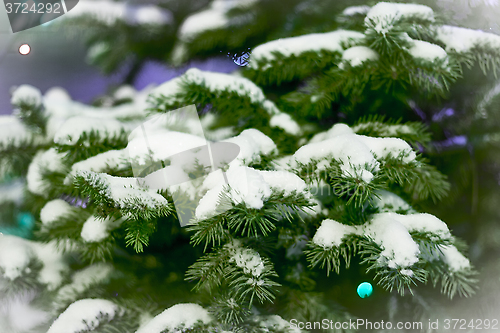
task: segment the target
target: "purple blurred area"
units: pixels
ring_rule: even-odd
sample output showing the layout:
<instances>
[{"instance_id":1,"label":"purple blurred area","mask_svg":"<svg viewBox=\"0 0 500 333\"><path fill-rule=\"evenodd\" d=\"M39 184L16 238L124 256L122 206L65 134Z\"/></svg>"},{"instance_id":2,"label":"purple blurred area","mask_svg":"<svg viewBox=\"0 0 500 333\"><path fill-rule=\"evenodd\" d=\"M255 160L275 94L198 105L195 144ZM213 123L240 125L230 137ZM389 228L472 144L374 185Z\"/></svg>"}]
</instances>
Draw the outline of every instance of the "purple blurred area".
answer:
<instances>
[{"instance_id":1,"label":"purple blurred area","mask_svg":"<svg viewBox=\"0 0 500 333\"><path fill-rule=\"evenodd\" d=\"M58 31L52 31L43 27L37 27L26 31L13 34L3 16L3 11L0 15L0 114L9 114L13 111L10 102L10 93L11 87L23 84L30 84L40 89L43 93L52 87L57 86L65 88L74 100L89 103L98 96L106 93L108 89L122 83L127 73L127 67L110 76L102 75L98 69L87 64L86 59L86 51L82 40L79 40L78 36L71 37ZM151 84L160 84L174 77L181 75L190 67L195 67L205 70L229 73L240 67L227 57L222 57L203 61L195 61L181 68L169 68L163 64L155 62L146 63L137 77L134 86L139 90ZM18 47L27 42L31 47L31 54L24 56L18 53Z\"/></svg>"}]
</instances>

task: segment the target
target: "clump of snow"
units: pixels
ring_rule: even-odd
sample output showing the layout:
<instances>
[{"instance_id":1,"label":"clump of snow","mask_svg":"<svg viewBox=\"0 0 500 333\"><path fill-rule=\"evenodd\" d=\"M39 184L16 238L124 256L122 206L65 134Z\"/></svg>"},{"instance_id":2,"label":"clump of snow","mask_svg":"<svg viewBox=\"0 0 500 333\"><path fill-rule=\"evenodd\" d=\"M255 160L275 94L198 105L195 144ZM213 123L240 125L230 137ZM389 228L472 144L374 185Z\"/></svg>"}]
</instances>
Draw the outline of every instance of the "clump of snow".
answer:
<instances>
[{"instance_id":1,"label":"clump of snow","mask_svg":"<svg viewBox=\"0 0 500 333\"><path fill-rule=\"evenodd\" d=\"M218 181L214 187L208 184L213 183L215 178L220 174L220 170L212 173L205 179L204 185L210 188L199 202L194 215L199 219L204 219L212 216L216 213L217 207L217 203L221 195L226 191L229 196L235 204L243 203L250 208L259 209L263 207L264 201L268 199L272 193L270 186L264 179L261 173L255 169L243 166L231 167L225 174L229 187L223 182Z\"/></svg>"},{"instance_id":2,"label":"clump of snow","mask_svg":"<svg viewBox=\"0 0 500 333\"><path fill-rule=\"evenodd\" d=\"M33 139L37 142L42 142L42 138L37 136L30 131L22 122L19 118L15 116L10 115L8 116L0 116L0 144L6 145L11 144L15 146L27 141Z\"/></svg>"},{"instance_id":3,"label":"clump of snow","mask_svg":"<svg viewBox=\"0 0 500 333\"><path fill-rule=\"evenodd\" d=\"M301 131L299 126L297 123L289 114L285 113L279 113L271 117L269 125L272 127L279 127L283 129L288 133L294 135L298 135Z\"/></svg>"},{"instance_id":4,"label":"clump of snow","mask_svg":"<svg viewBox=\"0 0 500 333\"><path fill-rule=\"evenodd\" d=\"M15 89L12 95L11 100L11 104L18 105L24 102L31 105L38 106L42 104L42 95L40 90L30 85L24 84Z\"/></svg>"},{"instance_id":5,"label":"clump of snow","mask_svg":"<svg viewBox=\"0 0 500 333\"><path fill-rule=\"evenodd\" d=\"M212 319L212 318L208 311L199 305L192 303L179 303L167 309L155 317L137 330L136 333L150 333L173 332L182 327L185 329L192 329L197 322L201 322L204 324L208 324Z\"/></svg>"},{"instance_id":6,"label":"clump of snow","mask_svg":"<svg viewBox=\"0 0 500 333\"><path fill-rule=\"evenodd\" d=\"M132 86L128 85L123 85L116 90L113 95L117 100L128 99L134 99L137 93L137 91Z\"/></svg>"},{"instance_id":7,"label":"clump of snow","mask_svg":"<svg viewBox=\"0 0 500 333\"><path fill-rule=\"evenodd\" d=\"M250 6L260 0L234 0L230 1L224 0L214 0L210 5L208 9L201 11L190 16L184 21L179 29L178 36L180 40L186 42L192 40L198 35L206 31L214 30L226 27L230 22L229 18L225 15L228 11L236 7L243 8Z\"/></svg>"},{"instance_id":8,"label":"clump of snow","mask_svg":"<svg viewBox=\"0 0 500 333\"><path fill-rule=\"evenodd\" d=\"M21 238L14 236L0 234L0 273L2 277L10 280L14 280L23 274L33 256L32 250L28 242Z\"/></svg>"},{"instance_id":9,"label":"clump of snow","mask_svg":"<svg viewBox=\"0 0 500 333\"><path fill-rule=\"evenodd\" d=\"M250 63L250 67L256 69L260 68L257 62L266 61L271 61L275 59L275 53L278 53L286 57L299 56L303 53L308 52L316 52L325 51L342 53L344 50L343 45L352 42L359 42L364 38L364 34L358 32L346 30L338 30L333 32L323 33L317 33L288 38L284 38L268 42L260 45L253 49Z\"/></svg>"},{"instance_id":10,"label":"clump of snow","mask_svg":"<svg viewBox=\"0 0 500 333\"><path fill-rule=\"evenodd\" d=\"M86 221L83 226L81 233L81 236L84 241L88 243L100 242L101 241L109 236L108 227L108 220L103 220L94 216L90 216Z\"/></svg>"},{"instance_id":11,"label":"clump of snow","mask_svg":"<svg viewBox=\"0 0 500 333\"><path fill-rule=\"evenodd\" d=\"M128 22L132 24L144 25L147 24L166 25L172 22L173 17L170 11L167 10L158 6L149 4L150 5L145 5L137 6L133 7L131 16L129 14Z\"/></svg>"},{"instance_id":12,"label":"clump of snow","mask_svg":"<svg viewBox=\"0 0 500 333\"><path fill-rule=\"evenodd\" d=\"M252 102L264 102L266 99L261 89L250 80L242 77L220 73L199 70L195 68L191 68L184 74L184 78L189 82L192 82L198 84L205 84L210 91L219 91L228 90L236 93L241 96L249 97Z\"/></svg>"},{"instance_id":13,"label":"clump of snow","mask_svg":"<svg viewBox=\"0 0 500 333\"><path fill-rule=\"evenodd\" d=\"M438 45L423 41L417 40L412 41L412 46L407 50L414 58L423 59L429 61L433 61L437 59L446 59L447 55L446 51Z\"/></svg>"},{"instance_id":14,"label":"clump of snow","mask_svg":"<svg viewBox=\"0 0 500 333\"><path fill-rule=\"evenodd\" d=\"M280 191L284 191L284 195L288 196L292 194L292 192L302 193L307 196L307 192L305 192L307 187L306 183L298 176L296 174L286 171L259 171L260 175L262 176L264 180L271 188L276 189Z\"/></svg>"},{"instance_id":15,"label":"clump of snow","mask_svg":"<svg viewBox=\"0 0 500 333\"><path fill-rule=\"evenodd\" d=\"M411 18L413 17L433 22L434 20L434 14L432 8L424 5L400 3L379 2L369 10L365 19L365 25L369 26L372 22L375 23L374 29L379 33L385 34L393 28L393 23L394 23L404 18Z\"/></svg>"},{"instance_id":16,"label":"clump of snow","mask_svg":"<svg viewBox=\"0 0 500 333\"><path fill-rule=\"evenodd\" d=\"M103 173L97 173L89 171L79 171L75 176L81 176L91 185L101 189L101 193L120 207L137 207L136 205L146 206L151 209L155 209L164 206L168 204L167 200L153 189L142 188L137 178L129 177L116 177Z\"/></svg>"},{"instance_id":17,"label":"clump of snow","mask_svg":"<svg viewBox=\"0 0 500 333\"><path fill-rule=\"evenodd\" d=\"M50 184L42 175L44 171L59 172L65 172L65 167L63 163L63 159L66 153L59 153L55 148L51 148L46 151L40 151L36 154L28 168L26 179L27 179L27 187L30 192L43 196L46 195L46 190L49 188Z\"/></svg>"},{"instance_id":18,"label":"clump of snow","mask_svg":"<svg viewBox=\"0 0 500 333\"><path fill-rule=\"evenodd\" d=\"M217 9L209 9L192 15L187 18L183 23L179 30L178 36L180 40L184 41L188 41L194 39L198 35L206 31L219 29L225 27L229 23L229 19L226 17L225 12Z\"/></svg>"},{"instance_id":19,"label":"clump of snow","mask_svg":"<svg viewBox=\"0 0 500 333\"><path fill-rule=\"evenodd\" d=\"M100 325L100 321L106 318L106 320L111 321L116 317L122 315L123 311L115 304L110 301L102 299L82 299L71 304L52 324L47 333L75 333L95 330Z\"/></svg>"},{"instance_id":20,"label":"clump of snow","mask_svg":"<svg viewBox=\"0 0 500 333\"><path fill-rule=\"evenodd\" d=\"M109 168L112 169L121 169L126 168L128 165L129 167L127 150L109 150L109 151L99 154L82 161L75 163L72 167L70 172L67 177L67 181L70 181L72 176L73 177L80 171L87 171L102 172Z\"/></svg>"},{"instance_id":21,"label":"clump of snow","mask_svg":"<svg viewBox=\"0 0 500 333\"><path fill-rule=\"evenodd\" d=\"M379 214L374 216L372 220L363 229L364 235L369 237L382 247L381 257L380 259L382 264L386 264L389 268L409 267L416 263L419 259L420 250L417 244L412 238L407 229L404 225L391 217L383 214Z\"/></svg>"},{"instance_id":22,"label":"clump of snow","mask_svg":"<svg viewBox=\"0 0 500 333\"><path fill-rule=\"evenodd\" d=\"M273 102L267 100L261 89L251 81L241 76L206 71L202 71L196 68L191 68L183 75L173 79L161 85L153 90L152 95L157 97L164 96L171 104L180 98L178 97L183 94L182 83L194 84L204 86L214 93L218 93L224 91L234 92L240 96L249 98L252 103L260 104L263 109L267 111L269 115L282 114Z\"/></svg>"},{"instance_id":23,"label":"clump of snow","mask_svg":"<svg viewBox=\"0 0 500 333\"><path fill-rule=\"evenodd\" d=\"M334 246L336 247L340 246L344 237L350 234L355 234L358 232L356 227L346 225L330 219L322 220L321 226L317 230L312 240L316 244L325 248L330 248Z\"/></svg>"},{"instance_id":24,"label":"clump of snow","mask_svg":"<svg viewBox=\"0 0 500 333\"><path fill-rule=\"evenodd\" d=\"M230 249L231 255L229 261L236 264L239 268L243 269L245 274L250 274L255 277L260 277L265 267L263 262L258 252L252 249L236 246Z\"/></svg>"},{"instance_id":25,"label":"clump of snow","mask_svg":"<svg viewBox=\"0 0 500 333\"><path fill-rule=\"evenodd\" d=\"M309 142L310 143L315 143L327 140L328 139L341 135L348 134L354 134L354 130L349 127L349 126L345 124L339 123L340 124L335 124L332 128L325 132L321 132L314 135Z\"/></svg>"},{"instance_id":26,"label":"clump of snow","mask_svg":"<svg viewBox=\"0 0 500 333\"><path fill-rule=\"evenodd\" d=\"M107 119L92 117L75 116L67 120L55 134L54 139L54 143L62 145L75 145L79 138L85 133L90 134L92 131L100 133L101 137L112 136L117 136L126 129L122 123L114 119Z\"/></svg>"},{"instance_id":27,"label":"clump of snow","mask_svg":"<svg viewBox=\"0 0 500 333\"><path fill-rule=\"evenodd\" d=\"M46 284L48 290L53 290L59 287L63 281L63 275L68 269L67 263L65 261L63 255L59 252L55 243L51 242L46 244L34 242L32 242L31 245L38 259L43 263L43 267L39 274L38 279L41 283Z\"/></svg>"},{"instance_id":28,"label":"clump of snow","mask_svg":"<svg viewBox=\"0 0 500 333\"><path fill-rule=\"evenodd\" d=\"M345 50L342 56L342 60L347 62L353 67L359 66L366 61L375 61L379 59L379 56L377 52L370 48L365 46L355 46ZM341 67L343 66L338 66Z\"/></svg>"},{"instance_id":29,"label":"clump of snow","mask_svg":"<svg viewBox=\"0 0 500 333\"><path fill-rule=\"evenodd\" d=\"M34 259L40 260L44 265L39 273L38 279L41 283L46 284L48 289L52 290L58 287L62 282L62 273L67 270L67 266L61 254L57 252L54 242L45 244L29 241L19 237L0 234L0 271L3 277L10 280L14 280L22 275L27 271L29 263Z\"/></svg>"},{"instance_id":30,"label":"clump of snow","mask_svg":"<svg viewBox=\"0 0 500 333\"><path fill-rule=\"evenodd\" d=\"M492 48L497 50L500 49L500 36L490 33L484 32L480 30L476 30L452 26L444 25L437 28L436 39L444 44L446 51L467 52L471 52L474 47L482 48L487 47Z\"/></svg>"},{"instance_id":31,"label":"clump of snow","mask_svg":"<svg viewBox=\"0 0 500 333\"><path fill-rule=\"evenodd\" d=\"M359 6L352 6L348 7L343 10L342 14L346 16L362 15L366 15L372 7L365 5L361 5Z\"/></svg>"},{"instance_id":32,"label":"clump of snow","mask_svg":"<svg viewBox=\"0 0 500 333\"><path fill-rule=\"evenodd\" d=\"M429 214L416 214L404 215L393 213L379 213L372 216L369 222L363 225L350 226L328 219L324 220L314 236L312 240L314 244L327 248L336 247L340 246L345 236L351 234L363 236L370 238L382 248L380 260L382 265L384 264L391 268L401 268L410 267L419 260L420 251L418 245L411 237L410 232L427 232L433 235L439 239L451 239L451 234L446 224L434 216ZM455 254L451 248L450 253L450 260L457 266L464 265L466 258L457 255L452 258Z\"/></svg>"},{"instance_id":33,"label":"clump of snow","mask_svg":"<svg viewBox=\"0 0 500 333\"><path fill-rule=\"evenodd\" d=\"M398 136L402 134L409 134L413 132L410 126L403 124L385 124L382 122L363 122L365 123L360 123L354 126L352 129L354 132L358 133L367 129L367 128L371 128L379 134L379 135L384 137L389 136Z\"/></svg>"},{"instance_id":34,"label":"clump of snow","mask_svg":"<svg viewBox=\"0 0 500 333\"><path fill-rule=\"evenodd\" d=\"M446 224L442 221L433 215L425 213L422 213L405 215L389 212L385 213L375 214L374 216L378 218L383 218L394 219L400 223L410 232L418 231L419 232L428 232L433 234L442 239L451 239L451 234Z\"/></svg>"},{"instance_id":35,"label":"clump of snow","mask_svg":"<svg viewBox=\"0 0 500 333\"><path fill-rule=\"evenodd\" d=\"M444 260L447 264L451 271L458 271L468 269L471 267L470 262L466 257L461 254L455 246L451 245L446 246L440 245L440 249L444 256Z\"/></svg>"},{"instance_id":36,"label":"clump of snow","mask_svg":"<svg viewBox=\"0 0 500 333\"><path fill-rule=\"evenodd\" d=\"M240 151L237 157L228 164L231 166L238 166L247 165L251 163L258 163L261 159L261 155L268 155L274 152L276 152L277 148L276 144L267 136L258 130L256 129L246 129L237 136L222 141L233 143L239 146Z\"/></svg>"},{"instance_id":37,"label":"clump of snow","mask_svg":"<svg viewBox=\"0 0 500 333\"><path fill-rule=\"evenodd\" d=\"M313 138L313 142L299 148L293 156L292 162L298 162L303 164L307 164L316 161L332 158L342 163L341 168L345 176L361 177L365 182L369 182L374 178L373 171L377 172L380 167L379 159L385 158L390 156L395 157L403 156L402 161L407 164L416 158L416 154L406 142L400 139L394 138L376 138L353 134L349 134L350 130L343 124L337 124L332 129ZM323 141L318 141L323 138L329 138Z\"/></svg>"},{"instance_id":38,"label":"clump of snow","mask_svg":"<svg viewBox=\"0 0 500 333\"><path fill-rule=\"evenodd\" d=\"M35 305L33 301L39 294L35 291L32 290L28 291L24 291L21 293L16 293L16 296L0 303L0 324L4 332L13 333L32 332L40 325L42 325L50 319L49 313L40 309L39 306ZM0 290L2 286L0 282Z\"/></svg>"},{"instance_id":39,"label":"clump of snow","mask_svg":"<svg viewBox=\"0 0 500 333\"><path fill-rule=\"evenodd\" d=\"M70 215L74 211L71 205L65 201L61 199L55 199L47 202L40 212L40 220L44 226L49 226L54 222L66 216Z\"/></svg>"},{"instance_id":40,"label":"clump of snow","mask_svg":"<svg viewBox=\"0 0 500 333\"><path fill-rule=\"evenodd\" d=\"M410 213L416 213L416 211L405 201L402 198L391 192L383 190L379 190L377 193L378 197L372 198L371 203L376 207L377 207L379 212L397 212L404 211Z\"/></svg>"}]
</instances>

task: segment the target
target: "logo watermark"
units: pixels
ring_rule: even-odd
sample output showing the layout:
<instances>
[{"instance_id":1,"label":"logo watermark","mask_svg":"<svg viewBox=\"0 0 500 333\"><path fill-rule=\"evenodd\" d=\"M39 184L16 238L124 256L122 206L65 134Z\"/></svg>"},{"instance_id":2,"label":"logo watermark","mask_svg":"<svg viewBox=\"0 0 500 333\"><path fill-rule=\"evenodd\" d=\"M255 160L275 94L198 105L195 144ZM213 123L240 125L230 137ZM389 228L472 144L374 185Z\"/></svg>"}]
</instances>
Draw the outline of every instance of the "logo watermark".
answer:
<instances>
[{"instance_id":1,"label":"logo watermark","mask_svg":"<svg viewBox=\"0 0 500 333\"><path fill-rule=\"evenodd\" d=\"M134 176L138 179L140 185L149 189L166 190L173 200L181 226L186 226L196 215L196 210L201 200L207 191L213 188L228 186L228 180L225 172L229 166L229 163L237 157L240 151L240 146L230 142L211 142L206 139L195 105L186 107L158 115L150 118L132 131L129 137L128 151ZM219 206L212 216L223 213L232 207L230 206ZM241 177L244 182L247 177L243 172Z\"/></svg>"}]
</instances>

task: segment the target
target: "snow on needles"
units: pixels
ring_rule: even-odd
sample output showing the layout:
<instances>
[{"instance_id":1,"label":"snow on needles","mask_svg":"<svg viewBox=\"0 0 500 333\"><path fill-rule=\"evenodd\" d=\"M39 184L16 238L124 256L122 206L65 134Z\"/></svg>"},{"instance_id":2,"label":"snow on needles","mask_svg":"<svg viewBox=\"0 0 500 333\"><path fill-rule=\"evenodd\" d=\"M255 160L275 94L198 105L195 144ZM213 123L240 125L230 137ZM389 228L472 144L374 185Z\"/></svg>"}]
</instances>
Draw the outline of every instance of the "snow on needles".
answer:
<instances>
[{"instance_id":1,"label":"snow on needles","mask_svg":"<svg viewBox=\"0 0 500 333\"><path fill-rule=\"evenodd\" d=\"M286 57L298 56L306 52L316 52L325 51L342 53L344 49L343 44L350 42L359 42L364 38L364 34L355 31L343 30L339 30L331 32L311 34L288 38L284 38L268 42L260 45L253 49L250 64L250 68L259 69L259 62L266 61L271 61L275 59L275 53L280 54Z\"/></svg>"},{"instance_id":2,"label":"snow on needles","mask_svg":"<svg viewBox=\"0 0 500 333\"><path fill-rule=\"evenodd\" d=\"M423 41L417 40L413 40L412 45L408 50L411 55L415 58L423 59L428 61L432 61L436 59L446 59L447 55L446 51L438 45Z\"/></svg>"},{"instance_id":3,"label":"snow on needles","mask_svg":"<svg viewBox=\"0 0 500 333\"><path fill-rule=\"evenodd\" d=\"M316 232L313 238L313 243L324 248L339 247L347 235L357 235L370 238L382 248L381 257L381 263L386 265L391 268L401 268L410 267L419 260L420 251L418 245L411 237L410 232L424 232L429 233L438 240L451 239L451 235L446 224L434 216L429 214L416 214L404 215L393 213L381 213L373 215L370 221L363 225L349 226L330 219L324 220ZM460 260L459 256L454 254L453 250L449 250L450 254L447 258L451 260L445 259L452 270L458 267L465 267L464 260Z\"/></svg>"},{"instance_id":4,"label":"snow on needles","mask_svg":"<svg viewBox=\"0 0 500 333\"><path fill-rule=\"evenodd\" d=\"M53 323L47 332L48 333L77 333L95 330L100 324L101 320L111 321L117 316L121 316L123 312L118 306L110 301L102 299L81 299L71 304Z\"/></svg>"},{"instance_id":5,"label":"snow on needles","mask_svg":"<svg viewBox=\"0 0 500 333\"><path fill-rule=\"evenodd\" d=\"M437 32L436 39L444 43L447 51L453 50L457 52L471 52L474 47L485 48L491 48L496 50L500 50L500 36L479 30L475 30L464 28L444 25L437 28Z\"/></svg>"},{"instance_id":6,"label":"snow on needles","mask_svg":"<svg viewBox=\"0 0 500 333\"><path fill-rule=\"evenodd\" d=\"M404 18L410 18L414 17L433 22L434 20L434 14L432 8L424 5L399 3L379 2L369 10L365 18L365 25L369 26L375 23L374 30L384 35L392 29L394 23Z\"/></svg>"},{"instance_id":7,"label":"snow on needles","mask_svg":"<svg viewBox=\"0 0 500 333\"><path fill-rule=\"evenodd\" d=\"M181 41L188 41L193 39L198 35L206 31L219 29L228 25L230 21L226 14L230 10L236 7L242 8L251 6L260 0L233 0L229 1L225 0L213 0L208 9L201 11L190 16L183 22L179 30L178 36Z\"/></svg>"},{"instance_id":8,"label":"snow on needles","mask_svg":"<svg viewBox=\"0 0 500 333\"><path fill-rule=\"evenodd\" d=\"M95 117L88 117L76 116L67 120L55 134L54 141L56 144L67 145L75 145L78 140L82 135L84 133L90 134L90 132L98 132L102 134L105 133L105 136L119 136L121 132L126 129L125 125L120 121L113 119L106 119Z\"/></svg>"},{"instance_id":9,"label":"snow on needles","mask_svg":"<svg viewBox=\"0 0 500 333\"><path fill-rule=\"evenodd\" d=\"M32 260L39 260L43 265L41 270L38 274L38 278L39 282L47 285L47 289L53 290L61 284L63 279L62 275L68 268L61 254L57 251L54 243L50 243L44 244L31 241L15 236L5 235L0 234L0 276L13 281L25 274L29 273L30 268L28 267Z\"/></svg>"},{"instance_id":10,"label":"snow on needles","mask_svg":"<svg viewBox=\"0 0 500 333\"><path fill-rule=\"evenodd\" d=\"M105 220L98 218L95 216L91 216L86 220L84 224L81 232L81 236L84 241L88 243L100 242L101 241L109 236L108 228L109 218Z\"/></svg>"},{"instance_id":11,"label":"snow on needles","mask_svg":"<svg viewBox=\"0 0 500 333\"><path fill-rule=\"evenodd\" d=\"M197 322L206 324L213 320L208 311L199 305L192 303L179 303L167 309L139 328L135 333L150 333L173 332L177 332L176 329L192 329Z\"/></svg>"},{"instance_id":12,"label":"snow on needles","mask_svg":"<svg viewBox=\"0 0 500 333\"><path fill-rule=\"evenodd\" d=\"M199 220L208 218L216 214L220 197L223 193L227 194L234 204L244 203L247 208L261 209L266 201L274 191L283 192L285 196L289 195L293 192L301 193L307 198L309 198L309 192L307 192L305 182L297 176L287 171L262 171L244 166L231 166L226 173L227 184L218 180L222 178L220 170L209 175L204 181L203 186L209 189L201 199L196 209L195 215Z\"/></svg>"},{"instance_id":13,"label":"snow on needles","mask_svg":"<svg viewBox=\"0 0 500 333\"><path fill-rule=\"evenodd\" d=\"M42 142L42 138L36 135L30 131L18 117L10 115L6 116L0 116L0 144L6 145L11 144L17 146L27 141L34 139L35 143Z\"/></svg>"},{"instance_id":14,"label":"snow on needles","mask_svg":"<svg viewBox=\"0 0 500 333\"><path fill-rule=\"evenodd\" d=\"M261 155L268 155L274 152L277 152L277 147L273 140L258 130L256 129L246 129L236 136L222 141L223 142L228 142L233 143L239 146L240 151L237 157L228 164L231 166L237 166L248 165L252 163L259 163L261 160Z\"/></svg>"},{"instance_id":15,"label":"snow on needles","mask_svg":"<svg viewBox=\"0 0 500 333\"><path fill-rule=\"evenodd\" d=\"M16 105L23 103L30 104L36 106L42 105L42 95L39 89L34 87L30 85L25 85L18 86L14 91L11 98L11 104Z\"/></svg>"},{"instance_id":16,"label":"snow on needles","mask_svg":"<svg viewBox=\"0 0 500 333\"><path fill-rule=\"evenodd\" d=\"M44 226L48 226L63 217L70 215L74 211L71 205L65 201L61 199L55 199L47 202L40 212L40 220Z\"/></svg>"},{"instance_id":17,"label":"snow on needles","mask_svg":"<svg viewBox=\"0 0 500 333\"><path fill-rule=\"evenodd\" d=\"M33 193L44 196L48 193L45 192L49 188L50 184L43 176L44 171L55 172L65 172L65 167L63 163L63 159L66 153L59 153L55 148L51 148L46 151L40 151L36 154L28 168L27 176L26 177L28 190Z\"/></svg>"},{"instance_id":18,"label":"snow on needles","mask_svg":"<svg viewBox=\"0 0 500 333\"><path fill-rule=\"evenodd\" d=\"M97 173L89 171L80 171L75 175L82 177L92 186L100 190L102 195L111 200L120 207L126 207L131 208L141 206L145 206L151 209L155 209L167 205L168 201L154 190L141 187L137 178L116 177L103 173Z\"/></svg>"},{"instance_id":19,"label":"snow on needles","mask_svg":"<svg viewBox=\"0 0 500 333\"><path fill-rule=\"evenodd\" d=\"M380 167L379 159L390 157L397 158L401 157L403 163L409 163L415 160L416 154L408 143L398 138L383 138L371 137L348 133L352 130L343 124L336 124L331 130L319 137L313 137L313 142L299 148L293 156L292 162L298 162L303 164L307 164L316 161L325 160L332 158L340 162L344 176L349 177L358 177L362 179L366 182L370 182L374 176L373 172L377 172ZM327 139L323 141L315 141L325 137Z\"/></svg>"},{"instance_id":20,"label":"snow on needles","mask_svg":"<svg viewBox=\"0 0 500 333\"><path fill-rule=\"evenodd\" d=\"M170 102L176 101L184 92L182 88L182 83L193 84L206 87L207 89L216 94L221 92L228 91L249 99L251 103L259 104L271 117L271 121L270 125L273 127L280 127L286 132L296 136L300 131L300 127L290 115L281 112L272 101L267 100L262 90L250 80L240 76L226 74L207 71L202 71L196 68L191 68L182 76L171 80L154 89L151 95L160 96L164 96Z\"/></svg>"},{"instance_id":21,"label":"snow on needles","mask_svg":"<svg viewBox=\"0 0 500 333\"><path fill-rule=\"evenodd\" d=\"M359 66L366 61L375 61L379 59L379 56L377 52L370 48L365 46L356 46L348 49L344 52L342 56L342 60L347 61L353 67Z\"/></svg>"}]
</instances>

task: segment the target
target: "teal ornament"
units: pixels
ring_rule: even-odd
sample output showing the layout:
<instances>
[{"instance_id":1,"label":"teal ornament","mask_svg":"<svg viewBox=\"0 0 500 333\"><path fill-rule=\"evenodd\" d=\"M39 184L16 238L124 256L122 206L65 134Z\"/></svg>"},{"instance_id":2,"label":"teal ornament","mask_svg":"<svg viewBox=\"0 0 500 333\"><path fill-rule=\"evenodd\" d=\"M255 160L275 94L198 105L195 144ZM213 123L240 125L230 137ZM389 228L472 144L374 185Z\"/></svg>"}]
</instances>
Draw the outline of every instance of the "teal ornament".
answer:
<instances>
[{"instance_id":1,"label":"teal ornament","mask_svg":"<svg viewBox=\"0 0 500 333\"><path fill-rule=\"evenodd\" d=\"M28 212L22 212L18 214L17 218L19 227L22 229L30 229L30 230L34 227L35 221L35 220L32 214Z\"/></svg>"},{"instance_id":2,"label":"teal ornament","mask_svg":"<svg viewBox=\"0 0 500 333\"><path fill-rule=\"evenodd\" d=\"M357 291L358 295L362 298L365 298L370 297L373 291L373 286L368 282L364 282L358 285Z\"/></svg>"}]
</instances>

